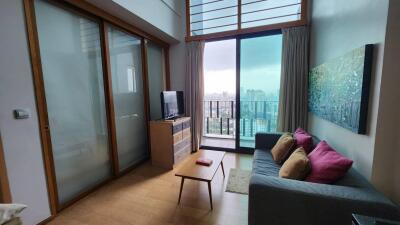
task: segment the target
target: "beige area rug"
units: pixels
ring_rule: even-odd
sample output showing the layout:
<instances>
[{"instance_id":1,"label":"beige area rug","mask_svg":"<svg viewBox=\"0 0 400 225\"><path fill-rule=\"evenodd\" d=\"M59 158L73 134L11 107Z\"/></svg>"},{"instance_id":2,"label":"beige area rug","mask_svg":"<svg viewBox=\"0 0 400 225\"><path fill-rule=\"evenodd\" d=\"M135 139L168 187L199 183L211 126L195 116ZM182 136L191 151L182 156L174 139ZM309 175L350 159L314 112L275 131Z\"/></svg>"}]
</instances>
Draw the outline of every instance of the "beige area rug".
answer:
<instances>
[{"instance_id":1,"label":"beige area rug","mask_svg":"<svg viewBox=\"0 0 400 225\"><path fill-rule=\"evenodd\" d=\"M232 168L229 173L228 182L226 188L226 192L230 192L244 194L248 194L249 184L251 173L251 171L249 171L238 169Z\"/></svg>"}]
</instances>

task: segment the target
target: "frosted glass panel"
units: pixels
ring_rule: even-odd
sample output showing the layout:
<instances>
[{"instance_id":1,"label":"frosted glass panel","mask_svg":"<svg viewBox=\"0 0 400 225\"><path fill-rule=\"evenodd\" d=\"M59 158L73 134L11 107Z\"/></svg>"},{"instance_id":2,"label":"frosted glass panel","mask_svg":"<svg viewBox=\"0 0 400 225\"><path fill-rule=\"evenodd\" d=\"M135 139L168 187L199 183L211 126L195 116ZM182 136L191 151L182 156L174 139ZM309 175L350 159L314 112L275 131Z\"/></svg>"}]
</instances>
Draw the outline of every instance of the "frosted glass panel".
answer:
<instances>
[{"instance_id":1,"label":"frosted glass panel","mask_svg":"<svg viewBox=\"0 0 400 225\"><path fill-rule=\"evenodd\" d=\"M141 45L140 39L125 33L111 26L108 31L112 81L116 129L119 166L120 171L121 171L135 164L148 156L146 119L145 115L142 72Z\"/></svg>"},{"instance_id":2,"label":"frosted glass panel","mask_svg":"<svg viewBox=\"0 0 400 225\"><path fill-rule=\"evenodd\" d=\"M112 175L109 156L105 104L99 35L99 25L85 18L42 1L36 0L35 5L41 57L50 131L58 192L59 203L62 204L71 200L75 197L105 180Z\"/></svg>"},{"instance_id":3,"label":"frosted glass panel","mask_svg":"<svg viewBox=\"0 0 400 225\"><path fill-rule=\"evenodd\" d=\"M162 118L160 93L165 90L165 82L164 77L165 77L163 48L160 47L151 43L147 43L148 73L149 92L150 108L150 119L153 120L160 119Z\"/></svg>"}]
</instances>

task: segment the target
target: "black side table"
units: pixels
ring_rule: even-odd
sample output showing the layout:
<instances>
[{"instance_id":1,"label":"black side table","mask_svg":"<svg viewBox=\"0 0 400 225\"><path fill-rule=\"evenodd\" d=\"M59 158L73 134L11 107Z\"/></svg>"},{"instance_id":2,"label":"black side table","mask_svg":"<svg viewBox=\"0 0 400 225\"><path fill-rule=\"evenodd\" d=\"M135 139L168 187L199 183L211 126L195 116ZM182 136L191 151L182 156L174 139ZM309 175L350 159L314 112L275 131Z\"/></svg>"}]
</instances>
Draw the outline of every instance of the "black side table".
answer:
<instances>
[{"instance_id":1,"label":"black side table","mask_svg":"<svg viewBox=\"0 0 400 225\"><path fill-rule=\"evenodd\" d=\"M356 214L352 214L352 219L353 225L400 225L400 221L394 221L378 218L372 217Z\"/></svg>"}]
</instances>

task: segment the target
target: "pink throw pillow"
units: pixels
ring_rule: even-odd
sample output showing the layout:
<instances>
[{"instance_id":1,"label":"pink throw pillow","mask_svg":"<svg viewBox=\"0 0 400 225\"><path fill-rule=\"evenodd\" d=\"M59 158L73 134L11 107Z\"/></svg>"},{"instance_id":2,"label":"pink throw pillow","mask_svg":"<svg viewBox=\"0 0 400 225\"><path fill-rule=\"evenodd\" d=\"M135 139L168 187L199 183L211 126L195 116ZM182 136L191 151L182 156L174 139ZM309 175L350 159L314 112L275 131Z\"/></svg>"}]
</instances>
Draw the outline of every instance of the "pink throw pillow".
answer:
<instances>
[{"instance_id":1,"label":"pink throw pillow","mask_svg":"<svg viewBox=\"0 0 400 225\"><path fill-rule=\"evenodd\" d=\"M325 141L321 141L312 152L308 155L311 165L311 172L305 180L310 182L330 184L333 183L345 175L352 165L353 161L343 156L328 145Z\"/></svg>"},{"instance_id":2,"label":"pink throw pillow","mask_svg":"<svg viewBox=\"0 0 400 225\"><path fill-rule=\"evenodd\" d=\"M310 154L312 142L312 136L306 132L306 131L301 128L297 128L293 136L296 141L297 148L302 147L303 147L306 152Z\"/></svg>"}]
</instances>

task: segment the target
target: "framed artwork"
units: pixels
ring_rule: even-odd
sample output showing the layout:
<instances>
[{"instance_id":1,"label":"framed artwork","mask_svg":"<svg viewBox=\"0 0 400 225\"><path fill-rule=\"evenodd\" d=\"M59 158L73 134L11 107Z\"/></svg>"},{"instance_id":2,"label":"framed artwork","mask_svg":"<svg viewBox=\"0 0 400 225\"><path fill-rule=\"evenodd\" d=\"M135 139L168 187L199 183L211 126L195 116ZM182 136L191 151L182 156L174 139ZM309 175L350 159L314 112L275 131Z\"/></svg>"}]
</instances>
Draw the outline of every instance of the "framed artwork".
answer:
<instances>
[{"instance_id":1,"label":"framed artwork","mask_svg":"<svg viewBox=\"0 0 400 225\"><path fill-rule=\"evenodd\" d=\"M372 43L353 50L340 57L336 58L314 68L310 70L309 79L309 111L315 115L359 134L366 134L369 94L371 74L373 47Z\"/></svg>"}]
</instances>

